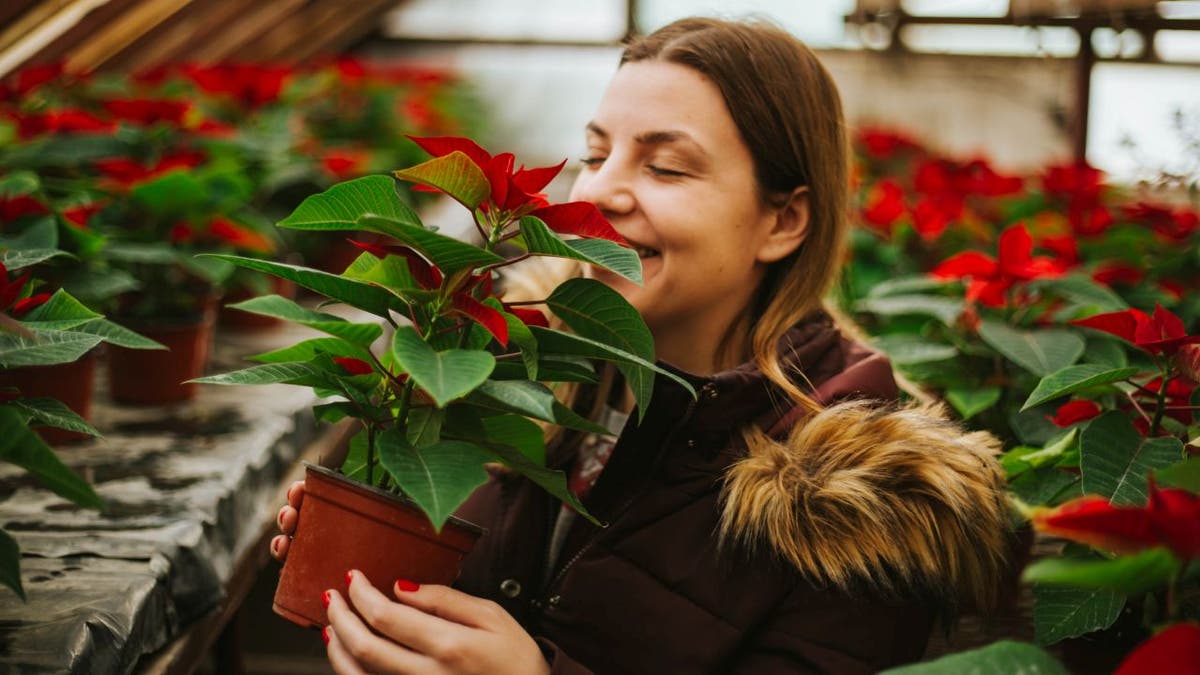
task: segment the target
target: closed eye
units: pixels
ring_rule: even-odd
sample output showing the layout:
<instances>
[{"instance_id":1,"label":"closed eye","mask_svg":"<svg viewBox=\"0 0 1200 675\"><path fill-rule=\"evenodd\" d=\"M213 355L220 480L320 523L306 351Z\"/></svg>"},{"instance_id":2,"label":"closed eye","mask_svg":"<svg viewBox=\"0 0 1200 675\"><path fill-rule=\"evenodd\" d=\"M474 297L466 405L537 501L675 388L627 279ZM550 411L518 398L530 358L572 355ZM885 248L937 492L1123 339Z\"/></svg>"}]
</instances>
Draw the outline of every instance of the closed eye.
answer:
<instances>
[{"instance_id":1,"label":"closed eye","mask_svg":"<svg viewBox=\"0 0 1200 675\"><path fill-rule=\"evenodd\" d=\"M605 158L597 156L598 157L584 157L579 160L584 166L591 167L599 166L601 164L605 161Z\"/></svg>"},{"instance_id":2,"label":"closed eye","mask_svg":"<svg viewBox=\"0 0 1200 675\"><path fill-rule=\"evenodd\" d=\"M655 175L669 177L680 177L688 175L686 172L664 168L656 165L648 165L648 170Z\"/></svg>"}]
</instances>

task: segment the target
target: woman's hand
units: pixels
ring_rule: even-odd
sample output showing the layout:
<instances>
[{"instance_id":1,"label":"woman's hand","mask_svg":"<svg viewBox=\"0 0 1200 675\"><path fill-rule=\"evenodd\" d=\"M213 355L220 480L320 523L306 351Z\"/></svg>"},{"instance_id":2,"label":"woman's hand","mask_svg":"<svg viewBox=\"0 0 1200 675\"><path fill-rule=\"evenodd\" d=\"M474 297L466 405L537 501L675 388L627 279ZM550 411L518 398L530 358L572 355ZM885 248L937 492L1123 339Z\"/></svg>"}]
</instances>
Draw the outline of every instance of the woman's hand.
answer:
<instances>
[{"instance_id":1,"label":"woman's hand","mask_svg":"<svg viewBox=\"0 0 1200 675\"><path fill-rule=\"evenodd\" d=\"M292 482L286 493L287 504L280 508L276 521L277 525L282 534L273 537L270 543L270 552L272 556L281 562L285 561L291 542L291 538L295 531L298 521L298 511L303 500L305 484L303 480Z\"/></svg>"},{"instance_id":2,"label":"woman's hand","mask_svg":"<svg viewBox=\"0 0 1200 675\"><path fill-rule=\"evenodd\" d=\"M347 572L349 603L338 591L328 590L325 597L330 625L324 632L329 660L338 674L386 673L524 675L549 673L549 667L533 638L499 605L441 585L418 586L410 582L397 581L392 588L398 602L390 599L373 586L360 571Z\"/></svg>"}]
</instances>

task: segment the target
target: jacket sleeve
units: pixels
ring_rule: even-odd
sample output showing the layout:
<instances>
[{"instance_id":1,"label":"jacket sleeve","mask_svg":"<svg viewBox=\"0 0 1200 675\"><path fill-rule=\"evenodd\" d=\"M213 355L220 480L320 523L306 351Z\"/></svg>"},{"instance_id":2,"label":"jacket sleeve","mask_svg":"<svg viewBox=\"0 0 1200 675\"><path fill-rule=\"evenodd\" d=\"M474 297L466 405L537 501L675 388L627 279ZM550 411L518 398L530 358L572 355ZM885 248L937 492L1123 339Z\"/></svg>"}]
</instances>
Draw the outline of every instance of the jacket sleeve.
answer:
<instances>
[{"instance_id":1,"label":"jacket sleeve","mask_svg":"<svg viewBox=\"0 0 1200 675\"><path fill-rule=\"evenodd\" d=\"M729 673L763 675L806 673L828 673L843 674L874 673L887 668L919 660L924 652L934 621L932 607L919 603L891 602L801 590L793 593L768 621L751 635L728 669Z\"/></svg>"},{"instance_id":2,"label":"jacket sleeve","mask_svg":"<svg viewBox=\"0 0 1200 675\"><path fill-rule=\"evenodd\" d=\"M551 675L592 675L593 671L573 659L560 649L557 644L545 638L538 637L534 639L541 649L550 667Z\"/></svg>"}]
</instances>

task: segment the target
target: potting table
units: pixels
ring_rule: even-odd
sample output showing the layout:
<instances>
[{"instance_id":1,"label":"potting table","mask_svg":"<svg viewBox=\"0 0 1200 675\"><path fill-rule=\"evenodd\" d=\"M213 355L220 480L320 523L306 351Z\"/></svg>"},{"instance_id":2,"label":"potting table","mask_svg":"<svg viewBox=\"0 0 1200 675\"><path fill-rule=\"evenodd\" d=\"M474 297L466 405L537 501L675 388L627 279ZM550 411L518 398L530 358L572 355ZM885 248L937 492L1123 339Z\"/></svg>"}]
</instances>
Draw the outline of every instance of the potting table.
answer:
<instances>
[{"instance_id":1,"label":"potting table","mask_svg":"<svg viewBox=\"0 0 1200 675\"><path fill-rule=\"evenodd\" d=\"M105 514L80 509L42 488L10 464L0 462L0 520L22 550L22 578L29 602L0 587L0 672L92 673L191 672L236 610L262 566L270 564L266 547L287 484L301 474L299 459L318 461L338 452L352 429L348 424L319 428L310 415L315 396L306 388L283 385L248 387L203 386L196 401L165 407L124 407L108 402L102 373L93 421L105 438L59 449L59 457L90 480L109 506ZM251 365L241 357L293 343L306 335L298 328L257 335L220 335L211 372L222 372Z\"/></svg>"}]
</instances>

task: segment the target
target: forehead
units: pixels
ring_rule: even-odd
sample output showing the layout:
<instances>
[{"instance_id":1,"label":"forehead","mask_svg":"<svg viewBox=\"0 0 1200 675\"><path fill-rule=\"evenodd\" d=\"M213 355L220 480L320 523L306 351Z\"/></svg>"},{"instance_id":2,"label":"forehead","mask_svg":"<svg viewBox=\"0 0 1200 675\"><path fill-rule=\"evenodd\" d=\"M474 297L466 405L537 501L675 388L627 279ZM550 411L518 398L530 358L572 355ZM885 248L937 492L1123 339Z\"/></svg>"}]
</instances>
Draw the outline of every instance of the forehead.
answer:
<instances>
[{"instance_id":1,"label":"forehead","mask_svg":"<svg viewBox=\"0 0 1200 675\"><path fill-rule=\"evenodd\" d=\"M611 137L631 137L656 132L682 132L703 145L742 142L719 89L708 77L693 69L677 64L659 61L644 61L625 64L617 72L600 102L592 124Z\"/></svg>"}]
</instances>

